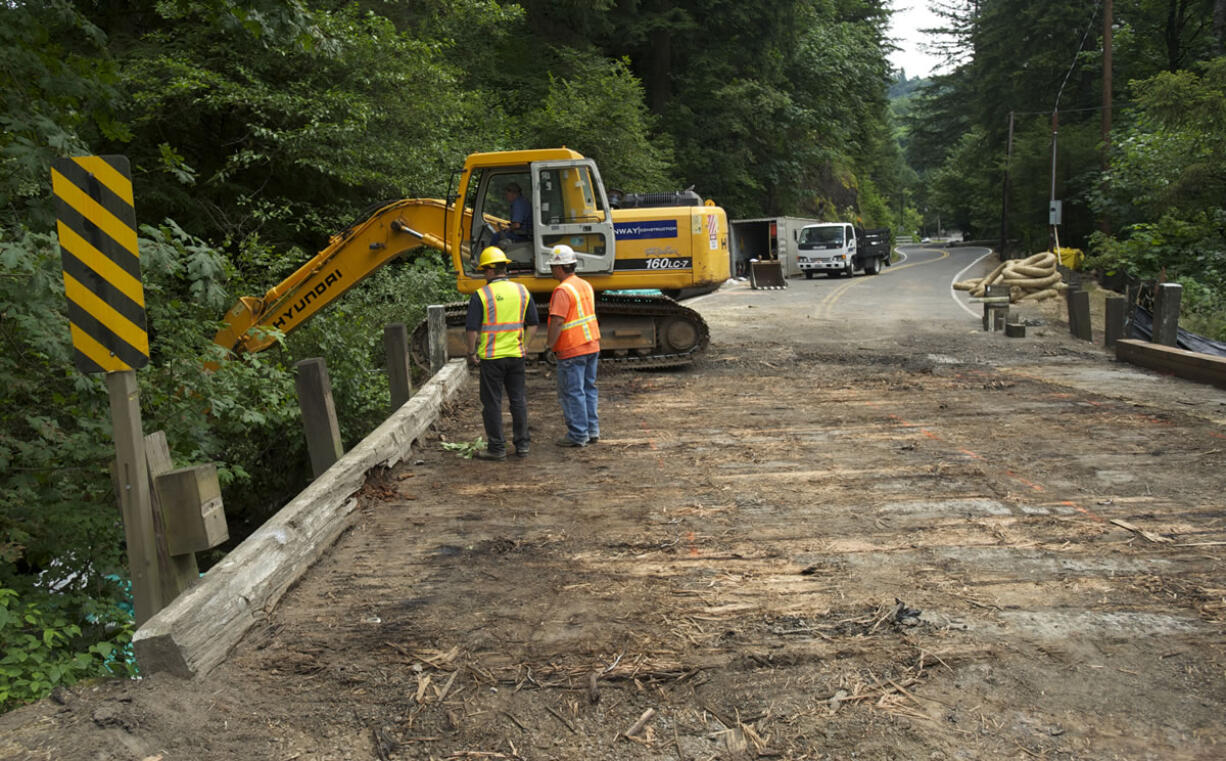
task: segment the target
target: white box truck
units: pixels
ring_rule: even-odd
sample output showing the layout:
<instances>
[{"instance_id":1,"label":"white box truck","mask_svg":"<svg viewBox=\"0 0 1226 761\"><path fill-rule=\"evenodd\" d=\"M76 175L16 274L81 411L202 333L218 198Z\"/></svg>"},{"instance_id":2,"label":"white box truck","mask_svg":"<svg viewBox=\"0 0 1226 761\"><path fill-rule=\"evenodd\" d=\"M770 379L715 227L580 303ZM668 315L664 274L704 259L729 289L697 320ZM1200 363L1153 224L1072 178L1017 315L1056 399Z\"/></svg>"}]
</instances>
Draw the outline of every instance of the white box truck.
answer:
<instances>
[{"instance_id":1,"label":"white box truck","mask_svg":"<svg viewBox=\"0 0 1226 761\"><path fill-rule=\"evenodd\" d=\"M800 276L798 240L801 228L819 222L811 218L788 217L783 216L734 220L730 222L731 240L730 253L732 257L731 272L738 276L749 276L749 260L756 259L762 261L779 260L783 277Z\"/></svg>"}]
</instances>

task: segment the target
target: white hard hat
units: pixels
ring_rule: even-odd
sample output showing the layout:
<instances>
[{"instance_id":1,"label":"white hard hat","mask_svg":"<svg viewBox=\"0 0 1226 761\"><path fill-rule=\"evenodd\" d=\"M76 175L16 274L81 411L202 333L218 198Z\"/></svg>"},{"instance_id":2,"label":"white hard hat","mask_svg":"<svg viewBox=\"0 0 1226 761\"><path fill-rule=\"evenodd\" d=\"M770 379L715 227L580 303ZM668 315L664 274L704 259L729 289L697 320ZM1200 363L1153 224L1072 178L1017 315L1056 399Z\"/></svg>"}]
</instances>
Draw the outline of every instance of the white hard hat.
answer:
<instances>
[{"instance_id":1,"label":"white hard hat","mask_svg":"<svg viewBox=\"0 0 1226 761\"><path fill-rule=\"evenodd\" d=\"M563 244L558 244L553 247L551 252L552 256L547 262L549 266L574 264L577 263L577 257L574 251L569 245Z\"/></svg>"}]
</instances>

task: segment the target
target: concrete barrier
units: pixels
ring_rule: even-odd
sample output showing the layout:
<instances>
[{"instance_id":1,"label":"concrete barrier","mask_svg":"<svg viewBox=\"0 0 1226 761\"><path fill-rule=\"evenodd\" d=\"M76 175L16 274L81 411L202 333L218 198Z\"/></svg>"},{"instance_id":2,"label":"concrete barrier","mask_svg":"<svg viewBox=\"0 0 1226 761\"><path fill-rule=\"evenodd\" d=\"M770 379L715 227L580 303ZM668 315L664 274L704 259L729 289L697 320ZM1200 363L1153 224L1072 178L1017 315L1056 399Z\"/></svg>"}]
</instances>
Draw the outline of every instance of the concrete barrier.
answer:
<instances>
[{"instance_id":1,"label":"concrete barrier","mask_svg":"<svg viewBox=\"0 0 1226 761\"><path fill-rule=\"evenodd\" d=\"M142 674L166 672L185 677L205 674L222 662L253 624L266 617L289 587L352 525L357 501L351 497L364 485L368 471L379 466L392 466L408 455L414 443L437 418L444 403L454 397L467 384L468 372L463 360L454 360L446 364L416 394L354 448L339 459L302 492L205 574L198 584L186 591L137 630L132 640Z\"/></svg>"}]
</instances>

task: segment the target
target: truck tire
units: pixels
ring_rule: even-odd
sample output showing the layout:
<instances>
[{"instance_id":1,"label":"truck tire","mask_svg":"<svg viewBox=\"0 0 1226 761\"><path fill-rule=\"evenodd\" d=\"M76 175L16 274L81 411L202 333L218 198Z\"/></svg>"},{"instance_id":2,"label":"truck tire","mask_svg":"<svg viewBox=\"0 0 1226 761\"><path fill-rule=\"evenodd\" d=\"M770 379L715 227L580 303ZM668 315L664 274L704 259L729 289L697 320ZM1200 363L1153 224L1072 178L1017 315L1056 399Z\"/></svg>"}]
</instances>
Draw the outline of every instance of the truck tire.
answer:
<instances>
[{"instance_id":1,"label":"truck tire","mask_svg":"<svg viewBox=\"0 0 1226 761\"><path fill-rule=\"evenodd\" d=\"M841 276L854 277L855 271L855 267L854 263L849 263L846 268L846 269L842 271Z\"/></svg>"},{"instance_id":2,"label":"truck tire","mask_svg":"<svg viewBox=\"0 0 1226 761\"><path fill-rule=\"evenodd\" d=\"M814 271L810 269L806 269L804 273L806 279L812 279L814 275Z\"/></svg>"},{"instance_id":3,"label":"truck tire","mask_svg":"<svg viewBox=\"0 0 1226 761\"><path fill-rule=\"evenodd\" d=\"M878 258L874 258L865 263L864 272L868 275L875 275L879 273L881 260Z\"/></svg>"}]
</instances>

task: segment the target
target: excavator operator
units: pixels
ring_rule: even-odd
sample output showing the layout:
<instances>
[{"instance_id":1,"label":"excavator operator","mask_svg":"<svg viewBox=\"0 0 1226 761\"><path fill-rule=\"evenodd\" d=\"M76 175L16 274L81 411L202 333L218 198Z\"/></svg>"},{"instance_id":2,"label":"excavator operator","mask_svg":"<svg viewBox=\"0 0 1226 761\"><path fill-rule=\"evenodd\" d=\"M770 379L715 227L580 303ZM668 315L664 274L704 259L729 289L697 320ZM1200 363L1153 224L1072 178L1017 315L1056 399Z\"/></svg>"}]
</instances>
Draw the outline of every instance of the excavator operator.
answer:
<instances>
[{"instance_id":1,"label":"excavator operator","mask_svg":"<svg viewBox=\"0 0 1226 761\"><path fill-rule=\"evenodd\" d=\"M512 243L532 240L532 222L531 205L523 195L521 186L517 182L511 181L502 188L510 208L509 217L510 221L508 226L496 234L492 243L499 246L503 240Z\"/></svg>"}]
</instances>

